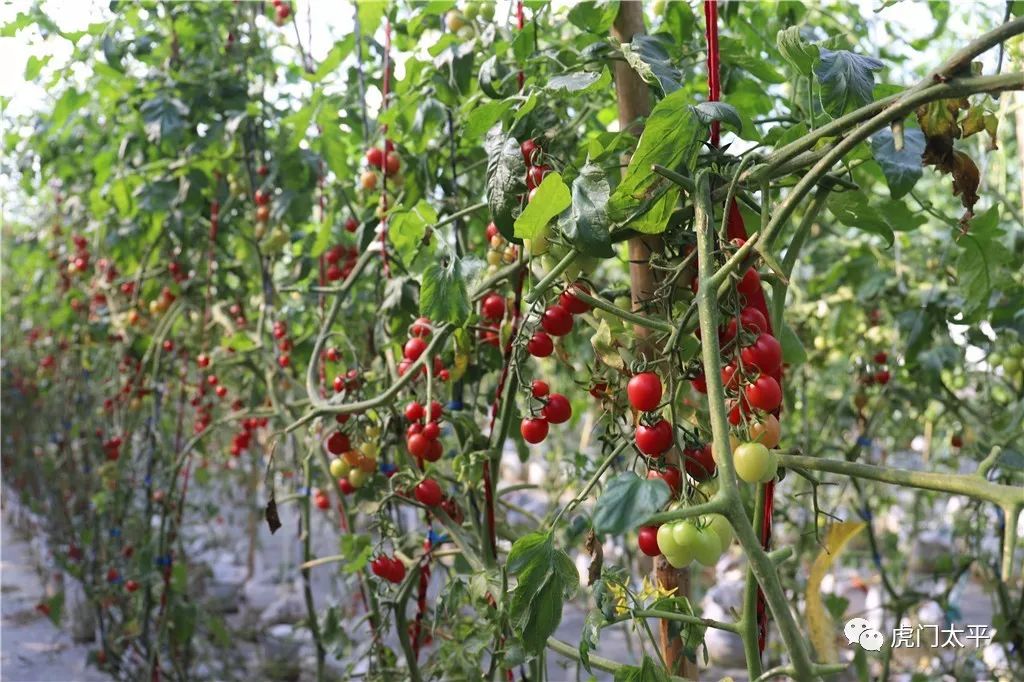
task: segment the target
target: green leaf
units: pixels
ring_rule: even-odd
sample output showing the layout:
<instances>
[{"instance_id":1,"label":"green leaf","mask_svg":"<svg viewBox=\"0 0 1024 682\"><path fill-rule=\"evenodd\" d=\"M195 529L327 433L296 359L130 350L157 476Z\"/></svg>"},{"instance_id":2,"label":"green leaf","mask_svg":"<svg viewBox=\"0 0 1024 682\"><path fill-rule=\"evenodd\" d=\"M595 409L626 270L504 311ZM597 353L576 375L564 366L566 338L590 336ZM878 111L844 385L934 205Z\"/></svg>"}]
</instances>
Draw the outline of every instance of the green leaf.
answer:
<instances>
[{"instance_id":1,"label":"green leaf","mask_svg":"<svg viewBox=\"0 0 1024 682\"><path fill-rule=\"evenodd\" d=\"M618 12L619 6L619 0L601 0L597 1L583 1L574 3L568 13L569 21L578 27L591 33L606 34L611 27Z\"/></svg>"},{"instance_id":2,"label":"green leaf","mask_svg":"<svg viewBox=\"0 0 1024 682\"><path fill-rule=\"evenodd\" d=\"M798 336L788 323L783 320L782 325L781 335L779 339L782 350L784 363L788 365L794 366L805 363L807 359L807 354L804 345Z\"/></svg>"},{"instance_id":3,"label":"green leaf","mask_svg":"<svg viewBox=\"0 0 1024 682\"><path fill-rule=\"evenodd\" d=\"M397 212L392 215L389 221L388 238L403 262L410 263L413 259L423 239L427 228L437 223L438 219L437 211L426 200L421 200L411 209Z\"/></svg>"},{"instance_id":4,"label":"green leaf","mask_svg":"<svg viewBox=\"0 0 1024 682\"><path fill-rule=\"evenodd\" d=\"M670 49L675 50L665 34L647 35L638 33L629 44L623 43L621 47L622 53L630 67L636 72L645 83L656 86L662 95L667 95L676 91L681 87L682 74L672 61L670 55Z\"/></svg>"},{"instance_id":5,"label":"green leaf","mask_svg":"<svg viewBox=\"0 0 1024 682\"><path fill-rule=\"evenodd\" d=\"M352 52L355 45L355 38L354 34L349 34L340 41L337 41L323 61L319 64L314 74L304 74L305 80L315 83L320 82L339 67L342 61Z\"/></svg>"},{"instance_id":6,"label":"green leaf","mask_svg":"<svg viewBox=\"0 0 1024 682\"><path fill-rule=\"evenodd\" d=\"M669 633L673 636L679 636L682 641L684 654L690 661L695 661L699 647L703 644L707 626L670 620ZM692 616L698 616L688 598L670 596L658 599L650 605L650 609Z\"/></svg>"},{"instance_id":7,"label":"green leaf","mask_svg":"<svg viewBox=\"0 0 1024 682\"><path fill-rule=\"evenodd\" d=\"M184 123L184 117L188 112L188 107L178 99L162 95L158 95L143 104L140 108L144 123L145 130L150 141L158 143L163 140L177 137L182 130Z\"/></svg>"},{"instance_id":8,"label":"green leaf","mask_svg":"<svg viewBox=\"0 0 1024 682\"><path fill-rule=\"evenodd\" d=\"M625 472L611 481L598 499L594 510L593 523L595 531L599 533L617 535L637 527L666 503L670 496L669 486L661 479L643 479L632 472Z\"/></svg>"},{"instance_id":9,"label":"green leaf","mask_svg":"<svg viewBox=\"0 0 1024 682\"><path fill-rule=\"evenodd\" d=\"M545 87L548 91L571 93L582 93L602 90L612 83L611 73L605 68L599 72L591 71L583 71L555 76L549 80Z\"/></svg>"},{"instance_id":10,"label":"green leaf","mask_svg":"<svg viewBox=\"0 0 1024 682\"><path fill-rule=\"evenodd\" d=\"M893 245L894 237L893 231L883 216L869 204L867 197L858 192L832 193L827 202L828 208L839 221L846 225L885 237L889 245Z\"/></svg>"},{"instance_id":11,"label":"green leaf","mask_svg":"<svg viewBox=\"0 0 1024 682\"><path fill-rule=\"evenodd\" d=\"M726 123L736 128L737 132L742 130L742 121L738 112L734 107L726 103L718 101L719 102L703 102L693 106L694 113L698 120L703 123L709 125L713 121L718 121Z\"/></svg>"},{"instance_id":12,"label":"green leaf","mask_svg":"<svg viewBox=\"0 0 1024 682\"><path fill-rule=\"evenodd\" d=\"M487 197L491 218L503 236L507 239L518 241L514 233L517 212L520 206L520 197L526 190L524 181L526 169L519 143L513 137L505 135L500 127L496 126L488 132L485 145L488 156L487 175Z\"/></svg>"},{"instance_id":13,"label":"green leaf","mask_svg":"<svg viewBox=\"0 0 1024 682\"><path fill-rule=\"evenodd\" d=\"M597 649L599 642L600 630L606 620L603 613L597 609L592 609L587 613L581 634L578 648L580 656L580 661L584 667L589 672L593 672L590 666L589 655L590 652Z\"/></svg>"},{"instance_id":14,"label":"green leaf","mask_svg":"<svg viewBox=\"0 0 1024 682\"><path fill-rule=\"evenodd\" d=\"M882 69L884 65L881 61L844 50L834 51L821 47L820 54L820 62L814 71L820 86L820 99L822 107L833 118L838 117L847 111L872 101L874 85L874 72Z\"/></svg>"},{"instance_id":15,"label":"green leaf","mask_svg":"<svg viewBox=\"0 0 1024 682\"><path fill-rule=\"evenodd\" d=\"M516 576L517 584L513 592L510 608L510 615L514 626L521 632L522 642L528 652L535 654L543 650L548 637L554 633L561 619L564 601L573 595L579 584L578 572L570 558L563 552L554 548L551 533L532 533L522 537L514 543L507 560L507 567L510 574Z\"/></svg>"},{"instance_id":16,"label":"green leaf","mask_svg":"<svg viewBox=\"0 0 1024 682\"><path fill-rule=\"evenodd\" d=\"M807 42L800 36L800 26L791 26L778 32L777 37L777 47L783 58L801 75L809 75L819 57L819 49L817 45Z\"/></svg>"},{"instance_id":17,"label":"green leaf","mask_svg":"<svg viewBox=\"0 0 1024 682\"><path fill-rule=\"evenodd\" d=\"M651 193L659 178L651 168L656 164L672 168L680 166L693 171L701 145L707 134L707 126L700 122L690 102L691 94L682 88L667 96L656 105L647 121L636 150L632 156L623 180L613 193L611 201L613 218L622 219L630 208L649 198Z\"/></svg>"},{"instance_id":18,"label":"green leaf","mask_svg":"<svg viewBox=\"0 0 1024 682\"><path fill-rule=\"evenodd\" d=\"M572 197L569 190L558 173L549 173L544 178L524 210L514 222L514 237L532 239L542 234L550 220L570 206L572 202Z\"/></svg>"},{"instance_id":19,"label":"green leaf","mask_svg":"<svg viewBox=\"0 0 1024 682\"><path fill-rule=\"evenodd\" d=\"M908 128L903 131L903 148L897 151L892 131L888 128L880 131L871 138L871 147L874 158L881 168L888 184L891 198L898 199L905 195L912 189L923 174L922 154L924 153L926 144L924 134L918 128Z\"/></svg>"},{"instance_id":20,"label":"green leaf","mask_svg":"<svg viewBox=\"0 0 1024 682\"><path fill-rule=\"evenodd\" d=\"M719 48L722 64L741 69L749 73L759 80L765 83L778 84L786 82L786 77L759 54L748 51L748 42L722 36L719 40Z\"/></svg>"},{"instance_id":21,"label":"green leaf","mask_svg":"<svg viewBox=\"0 0 1024 682\"><path fill-rule=\"evenodd\" d=\"M420 313L435 323L449 322L461 327L468 322L471 312L471 307L466 285L462 273L461 260L452 256L439 257L424 269L420 292Z\"/></svg>"},{"instance_id":22,"label":"green leaf","mask_svg":"<svg viewBox=\"0 0 1024 682\"><path fill-rule=\"evenodd\" d=\"M614 675L614 682L670 682L670 678L663 668L645 653L641 666L625 666L617 670Z\"/></svg>"},{"instance_id":23,"label":"green leaf","mask_svg":"<svg viewBox=\"0 0 1024 682\"><path fill-rule=\"evenodd\" d=\"M472 110L466 118L466 122L463 131L464 138L468 140L474 140L486 132L514 106L516 100L492 100L481 105Z\"/></svg>"},{"instance_id":24,"label":"green leaf","mask_svg":"<svg viewBox=\"0 0 1024 682\"><path fill-rule=\"evenodd\" d=\"M588 161L572 184L571 210L560 223L560 228L576 249L585 255L603 258L608 258L614 255L610 239L607 206L610 195L610 186L601 167Z\"/></svg>"},{"instance_id":25,"label":"green leaf","mask_svg":"<svg viewBox=\"0 0 1024 682\"><path fill-rule=\"evenodd\" d=\"M372 539L369 535L346 533L340 537L340 554L346 557L341 567L342 572L349 575L353 575L364 569L373 553L373 546Z\"/></svg>"},{"instance_id":26,"label":"green leaf","mask_svg":"<svg viewBox=\"0 0 1024 682\"><path fill-rule=\"evenodd\" d=\"M1004 235L999 226L999 213L997 205L972 220L967 233L961 236L957 243L961 250L956 262L957 277L960 290L965 299L964 313L971 314L988 309L993 292L1000 284L1003 278L1001 268L1012 260L1012 255L1000 239Z\"/></svg>"},{"instance_id":27,"label":"green leaf","mask_svg":"<svg viewBox=\"0 0 1024 682\"><path fill-rule=\"evenodd\" d=\"M363 36L371 36L375 33L386 10L387 0L360 0L357 4L357 13L360 24L361 32Z\"/></svg>"},{"instance_id":28,"label":"green leaf","mask_svg":"<svg viewBox=\"0 0 1024 682\"><path fill-rule=\"evenodd\" d=\"M43 67L51 60L52 56L48 55L41 58L34 55L32 55L27 60L24 73L24 80L29 81L35 80L39 75Z\"/></svg>"},{"instance_id":29,"label":"green leaf","mask_svg":"<svg viewBox=\"0 0 1024 682\"><path fill-rule=\"evenodd\" d=\"M679 187L672 184L665 193L652 203L649 209L640 216L629 223L628 228L643 234L660 234L666 229L668 222L676 208L681 191Z\"/></svg>"}]
</instances>

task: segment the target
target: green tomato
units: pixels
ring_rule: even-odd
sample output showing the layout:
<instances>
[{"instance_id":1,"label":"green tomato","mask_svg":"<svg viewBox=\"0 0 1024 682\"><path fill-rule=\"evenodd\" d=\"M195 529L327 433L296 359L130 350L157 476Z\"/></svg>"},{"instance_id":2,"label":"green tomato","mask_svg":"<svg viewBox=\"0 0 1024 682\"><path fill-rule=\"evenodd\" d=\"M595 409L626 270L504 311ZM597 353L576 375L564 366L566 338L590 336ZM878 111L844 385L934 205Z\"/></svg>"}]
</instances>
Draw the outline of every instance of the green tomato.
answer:
<instances>
[{"instance_id":1,"label":"green tomato","mask_svg":"<svg viewBox=\"0 0 1024 682\"><path fill-rule=\"evenodd\" d=\"M357 489L360 488L370 480L372 473L364 471L365 470L357 468L350 471L348 479L352 486Z\"/></svg>"},{"instance_id":2,"label":"green tomato","mask_svg":"<svg viewBox=\"0 0 1024 682\"><path fill-rule=\"evenodd\" d=\"M265 249L267 252L274 253L278 252L289 242L289 236L287 232L281 228L278 227L273 229L267 237L265 244Z\"/></svg>"},{"instance_id":3,"label":"green tomato","mask_svg":"<svg viewBox=\"0 0 1024 682\"><path fill-rule=\"evenodd\" d=\"M705 566L714 566L717 562L722 553L722 543L717 533L711 528L698 529L699 535L698 543L693 552L695 559L701 564Z\"/></svg>"},{"instance_id":4,"label":"green tomato","mask_svg":"<svg viewBox=\"0 0 1024 682\"><path fill-rule=\"evenodd\" d=\"M686 567L693 562L693 556L683 551L671 554L665 554L666 559L671 566L678 569Z\"/></svg>"},{"instance_id":5,"label":"green tomato","mask_svg":"<svg viewBox=\"0 0 1024 682\"><path fill-rule=\"evenodd\" d=\"M477 3L473 2L468 2L463 10L464 16L469 20L474 20L478 16L479 12L479 7Z\"/></svg>"},{"instance_id":6,"label":"green tomato","mask_svg":"<svg viewBox=\"0 0 1024 682\"><path fill-rule=\"evenodd\" d=\"M679 553L680 548L674 539L673 528L673 524L667 523L660 526L657 533L657 537L658 547L662 554L668 555Z\"/></svg>"},{"instance_id":7,"label":"green tomato","mask_svg":"<svg viewBox=\"0 0 1024 682\"><path fill-rule=\"evenodd\" d=\"M673 530L673 538L677 546L688 554L693 555L701 542L701 531L691 522L685 520L674 525Z\"/></svg>"},{"instance_id":8,"label":"green tomato","mask_svg":"<svg viewBox=\"0 0 1024 682\"><path fill-rule=\"evenodd\" d=\"M733 530L729 522L724 516L715 514L708 517L709 525L705 528L715 533L719 537L721 551L724 552L729 546L733 538Z\"/></svg>"},{"instance_id":9,"label":"green tomato","mask_svg":"<svg viewBox=\"0 0 1024 682\"><path fill-rule=\"evenodd\" d=\"M762 444L748 442L738 446L733 453L735 470L739 478L748 483L762 483L773 479L777 472L778 462L777 457Z\"/></svg>"},{"instance_id":10,"label":"green tomato","mask_svg":"<svg viewBox=\"0 0 1024 682\"><path fill-rule=\"evenodd\" d=\"M987 362L990 366L995 367L1000 366L1003 362L1003 355L997 352L991 352L987 358Z\"/></svg>"},{"instance_id":11,"label":"green tomato","mask_svg":"<svg viewBox=\"0 0 1024 682\"><path fill-rule=\"evenodd\" d=\"M479 17L486 22L489 22L493 20L495 15L495 7L494 3L486 0L479 5Z\"/></svg>"},{"instance_id":12,"label":"green tomato","mask_svg":"<svg viewBox=\"0 0 1024 682\"><path fill-rule=\"evenodd\" d=\"M1005 372L1010 375L1014 375L1019 372L1022 366L1021 358L1013 357L1006 357L1003 361L1002 366Z\"/></svg>"},{"instance_id":13,"label":"green tomato","mask_svg":"<svg viewBox=\"0 0 1024 682\"><path fill-rule=\"evenodd\" d=\"M332 477L339 479L347 477L351 470L351 466L344 460L340 458L333 458L330 463L330 472Z\"/></svg>"},{"instance_id":14,"label":"green tomato","mask_svg":"<svg viewBox=\"0 0 1024 682\"><path fill-rule=\"evenodd\" d=\"M654 0L651 6L651 10L654 16L659 17L663 16L666 8L667 0Z\"/></svg>"}]
</instances>

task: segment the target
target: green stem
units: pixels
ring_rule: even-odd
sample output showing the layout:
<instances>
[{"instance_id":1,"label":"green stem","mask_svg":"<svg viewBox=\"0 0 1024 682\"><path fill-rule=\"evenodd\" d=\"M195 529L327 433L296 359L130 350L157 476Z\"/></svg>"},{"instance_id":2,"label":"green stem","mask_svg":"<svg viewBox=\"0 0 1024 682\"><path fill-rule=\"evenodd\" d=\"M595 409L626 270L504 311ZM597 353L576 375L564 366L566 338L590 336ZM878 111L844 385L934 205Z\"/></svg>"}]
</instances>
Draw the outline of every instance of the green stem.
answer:
<instances>
[{"instance_id":1,"label":"green stem","mask_svg":"<svg viewBox=\"0 0 1024 682\"><path fill-rule=\"evenodd\" d=\"M663 320L627 311L601 297L593 296L582 291L577 289L572 295L591 306L605 311L620 319L627 321L635 325L666 333L674 332L674 326Z\"/></svg>"},{"instance_id":2,"label":"green stem","mask_svg":"<svg viewBox=\"0 0 1024 682\"><path fill-rule=\"evenodd\" d=\"M800 632L774 566L761 546L759 538L745 511L737 486L729 441L729 427L726 414L724 386L721 377L721 361L718 337L718 294L710 285L714 275L714 257L710 210L711 200L707 171L698 174L694 196L700 286L697 293L698 313L702 335L702 350L713 439L713 456L719 468L720 488L714 499L724 504L723 514L730 522L774 617L799 679L810 680L815 678L804 635Z\"/></svg>"},{"instance_id":3,"label":"green stem","mask_svg":"<svg viewBox=\"0 0 1024 682\"><path fill-rule=\"evenodd\" d=\"M1002 506L1024 505L1024 488L994 483L979 478L972 474L937 473L876 466L862 463L824 459L809 456L789 454L779 454L780 464L786 467L801 467L809 470L827 472L902 486L963 495L987 501Z\"/></svg>"}]
</instances>

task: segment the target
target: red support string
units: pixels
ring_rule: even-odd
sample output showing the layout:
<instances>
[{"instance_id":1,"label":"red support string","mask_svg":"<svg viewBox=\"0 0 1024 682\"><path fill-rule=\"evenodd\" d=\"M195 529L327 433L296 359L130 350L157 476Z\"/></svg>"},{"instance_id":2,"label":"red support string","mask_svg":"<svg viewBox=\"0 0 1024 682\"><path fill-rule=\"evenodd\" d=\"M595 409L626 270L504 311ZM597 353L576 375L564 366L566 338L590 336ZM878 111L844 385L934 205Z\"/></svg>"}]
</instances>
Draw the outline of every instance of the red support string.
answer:
<instances>
[{"instance_id":1,"label":"red support string","mask_svg":"<svg viewBox=\"0 0 1024 682\"><path fill-rule=\"evenodd\" d=\"M513 344L517 336L522 316L522 292L525 281L526 271L523 267L517 280L513 310L513 321L510 335L504 349L503 358L503 365L491 411L489 426L489 436L493 437L495 427L500 407L502 394L506 384L512 357ZM496 555L496 541L495 508L493 494L492 474L488 461L485 461L483 466L486 518L492 554ZM522 30L525 24L523 1L519 0L517 4L517 29ZM524 83L524 74L521 70L518 75L519 88L521 93Z\"/></svg>"},{"instance_id":2,"label":"red support string","mask_svg":"<svg viewBox=\"0 0 1024 682\"><path fill-rule=\"evenodd\" d=\"M720 66L718 27L717 0L705 0L704 7L706 26L709 101L719 101L721 97ZM774 481L765 484L765 497L763 509L763 519L760 536L762 546L766 551L771 545L772 522L775 484ZM746 239L748 235L737 203L734 198L728 207L727 234L730 239ZM768 614L763 593L759 586L757 594L756 613L758 625L758 639L759 651L763 653L766 642ZM759 288L754 294L748 297L748 303L762 313L768 322L768 333L773 334L770 317L763 291ZM711 125L710 144L716 148L720 142L720 126L718 121L713 121ZM782 386L781 368L775 377Z\"/></svg>"},{"instance_id":3,"label":"red support string","mask_svg":"<svg viewBox=\"0 0 1024 682\"><path fill-rule=\"evenodd\" d=\"M385 278L390 279L391 275L390 266L387 253L388 227L387 181L386 162L382 174L381 208L383 213L380 222L380 240L382 267ZM382 113L387 110L390 91L391 61L391 23L386 17L385 26L382 84L382 98L381 109ZM385 159L388 152L387 135L387 124L382 127L384 135L384 144L382 150Z\"/></svg>"}]
</instances>

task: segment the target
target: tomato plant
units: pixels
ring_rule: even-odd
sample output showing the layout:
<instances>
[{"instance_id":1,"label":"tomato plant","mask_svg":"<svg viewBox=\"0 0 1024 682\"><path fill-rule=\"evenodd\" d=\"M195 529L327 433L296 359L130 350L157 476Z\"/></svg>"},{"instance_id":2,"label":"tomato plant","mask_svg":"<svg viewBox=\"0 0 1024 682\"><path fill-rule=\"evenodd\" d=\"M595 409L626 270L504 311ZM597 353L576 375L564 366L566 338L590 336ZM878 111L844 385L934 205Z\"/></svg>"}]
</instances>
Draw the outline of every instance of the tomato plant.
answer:
<instances>
[{"instance_id":1,"label":"tomato plant","mask_svg":"<svg viewBox=\"0 0 1024 682\"><path fill-rule=\"evenodd\" d=\"M840 650L843 620L859 615L848 591L822 588L853 573L880 603L879 628L919 617L929 602L955 614L961 587L992 593L993 648L958 651L926 674L1014 676L1024 670L1020 575L1024 401L1024 232L1021 202L1022 20L1018 3L980 10L932 3L907 28L894 5L864 17L858 4L515 1L268 3L113 3L79 31L37 5L11 15L2 35L29 45L38 34L69 49L29 57L24 78L50 92L5 130L4 335L3 383L4 481L96 618L94 663L124 680L234 675L231 638L243 636L216 607L220 579L206 548L215 544L252 594L271 589L267 548L291 547L281 568L302 615L288 624L310 635L318 679L566 679L562 663L631 680L695 679L742 665L750 678L819 679L848 669L887 679L914 667L896 651ZM643 646L605 649L600 632L617 627ZM742 654L732 661L709 630L727 634ZM582 613L583 631L567 632L567 608ZM942 537L942 557L923 558L933 536Z\"/></svg>"}]
</instances>

